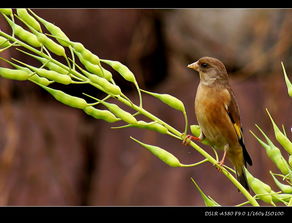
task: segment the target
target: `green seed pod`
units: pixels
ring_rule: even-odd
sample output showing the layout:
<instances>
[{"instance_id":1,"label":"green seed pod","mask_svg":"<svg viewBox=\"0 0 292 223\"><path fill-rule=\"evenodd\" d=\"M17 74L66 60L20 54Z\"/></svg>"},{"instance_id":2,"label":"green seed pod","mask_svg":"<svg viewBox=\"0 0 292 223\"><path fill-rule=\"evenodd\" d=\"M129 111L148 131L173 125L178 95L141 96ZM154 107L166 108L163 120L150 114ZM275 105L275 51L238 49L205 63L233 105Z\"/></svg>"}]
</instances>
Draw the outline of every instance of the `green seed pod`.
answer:
<instances>
[{"instance_id":1,"label":"green seed pod","mask_svg":"<svg viewBox=\"0 0 292 223\"><path fill-rule=\"evenodd\" d=\"M134 75L128 68L128 67L117 61L105 60L100 60L103 62L109 65L115 70L126 80L135 84L137 83Z\"/></svg>"},{"instance_id":2,"label":"green seed pod","mask_svg":"<svg viewBox=\"0 0 292 223\"><path fill-rule=\"evenodd\" d=\"M13 13L11 8L0 8L0 13L2 13L8 16L12 16Z\"/></svg>"},{"instance_id":3,"label":"green seed pod","mask_svg":"<svg viewBox=\"0 0 292 223\"><path fill-rule=\"evenodd\" d=\"M53 83L53 81L49 81L47 78L38 76L39 75L35 74L33 75L27 79L42 85L47 86L52 83Z\"/></svg>"},{"instance_id":4,"label":"green seed pod","mask_svg":"<svg viewBox=\"0 0 292 223\"><path fill-rule=\"evenodd\" d=\"M160 94L147 91L141 89L141 91L145 92L145 93L149 94L158 99L169 106L175 109L180 111L185 112L185 108L184 105L181 100L180 100L175 97L168 94Z\"/></svg>"},{"instance_id":5,"label":"green seed pod","mask_svg":"<svg viewBox=\"0 0 292 223\"><path fill-rule=\"evenodd\" d=\"M270 170L270 173L272 176L274 180L274 181L280 190L285 193L292 193L292 186L284 184L283 184L279 181L277 179L272 173Z\"/></svg>"},{"instance_id":6,"label":"green seed pod","mask_svg":"<svg viewBox=\"0 0 292 223\"><path fill-rule=\"evenodd\" d=\"M290 155L288 161L288 162L291 168L292 166L292 155Z\"/></svg>"},{"instance_id":7,"label":"green seed pod","mask_svg":"<svg viewBox=\"0 0 292 223\"><path fill-rule=\"evenodd\" d=\"M148 122L143 121L139 121L135 124L130 126L141 128L142 128L155 131L160 133L163 134L167 134L168 130L167 128L166 128L162 125L158 123L154 122L146 123Z\"/></svg>"},{"instance_id":8,"label":"green seed pod","mask_svg":"<svg viewBox=\"0 0 292 223\"><path fill-rule=\"evenodd\" d=\"M274 204L272 200L272 196L271 194L272 190L271 187L267 184L266 184L260 180L252 176L249 172L250 171L245 170L247 180L250 187L254 192L254 193L258 195L259 199L260 199L267 203L275 205Z\"/></svg>"},{"instance_id":9,"label":"green seed pod","mask_svg":"<svg viewBox=\"0 0 292 223\"><path fill-rule=\"evenodd\" d=\"M7 39L1 36L0 37L0 48L4 48L10 46L11 44Z\"/></svg>"},{"instance_id":10,"label":"green seed pod","mask_svg":"<svg viewBox=\"0 0 292 223\"><path fill-rule=\"evenodd\" d=\"M116 85L114 85L109 82L105 79L88 73L87 78L88 76L89 80L98 85L102 87L103 90L107 93L111 95L120 95L121 93L121 89Z\"/></svg>"},{"instance_id":11,"label":"green seed pod","mask_svg":"<svg viewBox=\"0 0 292 223\"><path fill-rule=\"evenodd\" d=\"M286 84L287 85L288 93L289 96L292 97L292 84L288 78L288 76L285 69L283 62L281 62L282 67L283 71Z\"/></svg>"},{"instance_id":12,"label":"green seed pod","mask_svg":"<svg viewBox=\"0 0 292 223\"><path fill-rule=\"evenodd\" d=\"M45 86L39 85L47 91L58 101L66 105L74 108L83 109L88 106L87 102L82 98L77 97L73 96L70 95L63 92L62 91L51 88Z\"/></svg>"},{"instance_id":13,"label":"green seed pod","mask_svg":"<svg viewBox=\"0 0 292 223\"><path fill-rule=\"evenodd\" d=\"M120 120L110 112L106 110L103 110L97 109L92 106L88 106L83 109L85 113L95 118L96 119L101 119L110 123L112 123Z\"/></svg>"},{"instance_id":14,"label":"green seed pod","mask_svg":"<svg viewBox=\"0 0 292 223\"><path fill-rule=\"evenodd\" d=\"M273 125L274 131L275 136L277 140L287 152L291 155L292 155L292 143L288 138L288 137L283 134L278 127L272 118L268 110L266 109L267 112Z\"/></svg>"},{"instance_id":15,"label":"green seed pod","mask_svg":"<svg viewBox=\"0 0 292 223\"><path fill-rule=\"evenodd\" d=\"M119 107L115 104L110 103L102 101L99 102L101 103L105 106L117 117L130 124L136 124L137 122L136 118L129 113L130 112L125 111Z\"/></svg>"},{"instance_id":16,"label":"green seed pod","mask_svg":"<svg viewBox=\"0 0 292 223\"><path fill-rule=\"evenodd\" d=\"M143 143L132 137L129 137L133 140L150 151L150 152L161 160L168 165L172 167L180 167L181 165L181 164L177 158L172 154L165 150L157 146L155 146Z\"/></svg>"},{"instance_id":17,"label":"green seed pod","mask_svg":"<svg viewBox=\"0 0 292 223\"><path fill-rule=\"evenodd\" d=\"M53 53L59 56L63 56L66 57L65 50L62 46L58 44L51 39L46 36L46 35L41 33L37 33L36 35L38 39L39 43L40 42Z\"/></svg>"},{"instance_id":18,"label":"green seed pod","mask_svg":"<svg viewBox=\"0 0 292 223\"><path fill-rule=\"evenodd\" d=\"M210 197L205 194L201 189L198 184L197 184L193 178L191 178L192 181L199 192L206 206L210 207L217 206L222 206L220 205L214 200Z\"/></svg>"},{"instance_id":19,"label":"green seed pod","mask_svg":"<svg viewBox=\"0 0 292 223\"><path fill-rule=\"evenodd\" d=\"M85 67L88 71L101 77L103 77L109 81L112 80L112 76L111 72L110 72L105 69L103 67L101 71L101 68L97 65L92 63L87 60L84 59L80 53L77 53L77 55L80 61Z\"/></svg>"},{"instance_id":20,"label":"green seed pod","mask_svg":"<svg viewBox=\"0 0 292 223\"><path fill-rule=\"evenodd\" d=\"M75 51L77 51L84 60L88 61L93 64L95 65L99 65L100 64L100 60L98 56L94 54L90 51L84 47L84 45L78 42L74 42L70 41L71 45Z\"/></svg>"},{"instance_id":21,"label":"green seed pod","mask_svg":"<svg viewBox=\"0 0 292 223\"><path fill-rule=\"evenodd\" d=\"M23 81L27 80L31 74L31 73L21 70L12 69L8 68L0 67L0 75L1 77L14 80Z\"/></svg>"},{"instance_id":22,"label":"green seed pod","mask_svg":"<svg viewBox=\"0 0 292 223\"><path fill-rule=\"evenodd\" d=\"M24 29L20 26L16 24L6 16L4 16L6 20L7 20L13 31L15 35L21 39L23 41L27 43L32 46L37 47L41 47L42 45L39 41L37 37L35 35Z\"/></svg>"},{"instance_id":23,"label":"green seed pod","mask_svg":"<svg viewBox=\"0 0 292 223\"><path fill-rule=\"evenodd\" d=\"M48 70L41 68L37 68L24 63L15 59L14 60L24 65L35 72L40 76L47 78L58 83L65 84L63 85L67 85L71 83L72 83L72 78L71 80L70 76L62 74L59 73L54 71Z\"/></svg>"},{"instance_id":24,"label":"green seed pod","mask_svg":"<svg viewBox=\"0 0 292 223\"><path fill-rule=\"evenodd\" d=\"M282 155L280 149L277 148L267 136L260 128L258 125L256 125L257 127L261 132L264 136L268 143L268 144L265 143L261 140L253 133L252 133L258 141L263 147L266 151L268 157L275 163L277 167L281 172L282 174L286 175L290 173L291 171L289 166L287 162Z\"/></svg>"},{"instance_id":25,"label":"green seed pod","mask_svg":"<svg viewBox=\"0 0 292 223\"><path fill-rule=\"evenodd\" d=\"M40 32L41 32L41 27L39 23L28 13L26 9L22 8L23 9L17 9L17 13L20 18L30 26L36 30Z\"/></svg>"},{"instance_id":26,"label":"green seed pod","mask_svg":"<svg viewBox=\"0 0 292 223\"><path fill-rule=\"evenodd\" d=\"M54 71L44 69L40 68L36 68L35 71L37 74L41 76L49 79L61 84L68 85L72 83L72 78L71 80L70 76L58 73Z\"/></svg>"},{"instance_id":27,"label":"green seed pod","mask_svg":"<svg viewBox=\"0 0 292 223\"><path fill-rule=\"evenodd\" d=\"M281 194L273 193L272 196L272 200L275 202L284 202L282 201L286 202L289 202L291 200L292 196L292 194Z\"/></svg>"}]
</instances>

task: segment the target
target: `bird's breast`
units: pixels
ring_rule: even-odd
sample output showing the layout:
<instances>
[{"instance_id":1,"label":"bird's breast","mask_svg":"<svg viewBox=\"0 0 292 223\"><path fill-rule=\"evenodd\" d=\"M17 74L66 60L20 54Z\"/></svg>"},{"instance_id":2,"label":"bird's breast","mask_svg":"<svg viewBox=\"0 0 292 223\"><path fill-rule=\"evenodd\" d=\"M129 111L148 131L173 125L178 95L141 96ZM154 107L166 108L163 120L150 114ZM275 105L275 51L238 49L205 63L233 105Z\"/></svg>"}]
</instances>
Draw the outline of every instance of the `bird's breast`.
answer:
<instances>
[{"instance_id":1,"label":"bird's breast","mask_svg":"<svg viewBox=\"0 0 292 223\"><path fill-rule=\"evenodd\" d=\"M230 99L223 88L211 87L200 84L197 91L195 102L195 111L198 122L204 134L209 141L216 147L222 149L227 143L230 144L237 141L236 134L234 128L228 115L225 106Z\"/></svg>"}]
</instances>

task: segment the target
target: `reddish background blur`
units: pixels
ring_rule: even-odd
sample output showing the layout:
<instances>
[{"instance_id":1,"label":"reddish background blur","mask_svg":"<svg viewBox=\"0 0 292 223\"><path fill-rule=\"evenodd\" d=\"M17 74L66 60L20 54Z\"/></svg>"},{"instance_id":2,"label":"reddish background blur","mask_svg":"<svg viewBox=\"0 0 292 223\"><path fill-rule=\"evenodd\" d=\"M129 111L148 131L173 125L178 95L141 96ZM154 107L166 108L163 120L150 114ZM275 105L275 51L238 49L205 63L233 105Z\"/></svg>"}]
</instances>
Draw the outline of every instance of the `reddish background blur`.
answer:
<instances>
[{"instance_id":1,"label":"reddish background blur","mask_svg":"<svg viewBox=\"0 0 292 223\"><path fill-rule=\"evenodd\" d=\"M110 129L111 124L88 117L81 111L66 106L57 102L43 90L29 82L18 82L0 78L0 205L183 205L200 206L205 205L190 179L194 178L205 192L222 205L235 205L246 200L233 185L209 163L192 168L175 168L169 167L128 138L132 136L150 144L161 146L174 154L184 163L194 163L202 158L196 151L169 137L145 130L131 128L116 130ZM261 137L254 124L260 125L276 144L280 147L274 138L271 124L265 111L267 107L278 125L284 124L288 135L291 139L292 115L291 117L292 104L287 93L280 62L284 62L288 74L292 74L292 44L292 11L283 9L169 9L165 10L157 9L33 9L39 16L58 25L73 41L81 42L90 50L101 58L117 60L125 64L134 72L141 87L155 92L172 94L182 100L186 106L190 124L196 124L193 108L193 103L199 79L196 73L188 70L185 66L203 56L216 57L224 62L229 72L231 84L235 92L240 109L247 149L252 157L254 165L249 169L255 176L268 183L277 191L268 170L279 172L267 157L263 149L249 132L251 130ZM184 124L182 115L150 97L145 96L144 101L145 108L183 132ZM117 76L113 76L131 98L137 98L134 88L130 86ZM28 63L32 62L17 51L7 51L0 55L7 58L15 57ZM79 96L84 88L72 85L62 89ZM2 16L0 22L0 29L11 32ZM87 88L88 92L95 94L92 88ZM211 148L204 147L212 154ZM287 152L282 154L287 158Z\"/></svg>"}]
</instances>

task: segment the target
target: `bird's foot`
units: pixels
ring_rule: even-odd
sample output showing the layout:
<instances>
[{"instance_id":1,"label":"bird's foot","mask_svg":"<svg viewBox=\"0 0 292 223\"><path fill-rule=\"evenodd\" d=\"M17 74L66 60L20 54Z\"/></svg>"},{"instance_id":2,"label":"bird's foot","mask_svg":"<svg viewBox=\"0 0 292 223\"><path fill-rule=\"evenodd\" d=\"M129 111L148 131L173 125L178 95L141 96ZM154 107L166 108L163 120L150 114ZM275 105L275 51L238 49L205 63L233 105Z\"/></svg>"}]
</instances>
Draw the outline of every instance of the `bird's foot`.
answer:
<instances>
[{"instance_id":1,"label":"bird's foot","mask_svg":"<svg viewBox=\"0 0 292 223\"><path fill-rule=\"evenodd\" d=\"M224 166L225 156L226 158L226 153L227 153L225 149L224 152L222 159L220 159L222 160L218 162L216 166L216 167L219 172L221 172L221 168Z\"/></svg>"},{"instance_id":2,"label":"bird's foot","mask_svg":"<svg viewBox=\"0 0 292 223\"><path fill-rule=\"evenodd\" d=\"M190 135L186 135L186 136L183 140L182 144L186 146L189 145L189 144L192 139L198 141L200 141L200 139L201 138Z\"/></svg>"}]
</instances>

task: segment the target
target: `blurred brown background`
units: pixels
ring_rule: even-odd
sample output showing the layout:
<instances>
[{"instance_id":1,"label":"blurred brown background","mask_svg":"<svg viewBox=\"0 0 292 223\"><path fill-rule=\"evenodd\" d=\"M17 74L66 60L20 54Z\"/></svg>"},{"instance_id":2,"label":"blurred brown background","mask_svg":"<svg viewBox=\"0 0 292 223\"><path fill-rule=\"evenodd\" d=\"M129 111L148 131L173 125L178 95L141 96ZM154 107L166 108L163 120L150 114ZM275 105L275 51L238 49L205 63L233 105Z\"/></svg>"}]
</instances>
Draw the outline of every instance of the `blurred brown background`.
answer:
<instances>
[{"instance_id":1,"label":"blurred brown background","mask_svg":"<svg viewBox=\"0 0 292 223\"><path fill-rule=\"evenodd\" d=\"M203 158L190 147L186 147L173 138L144 130L131 128L116 130L110 129L111 124L88 117L81 111L66 106L57 102L43 90L29 82L18 82L0 78L0 205L178 205L203 206L203 201L189 178L194 178L205 192L222 205L235 205L246 200L233 185L209 163L193 168L173 168L166 165L129 139L131 135L147 143L161 146L174 154L184 163L193 163ZM284 62L288 74L292 74L292 11L284 9L92 9L33 9L37 14L59 26L74 41L82 42L86 47L102 58L116 60L124 63L134 72L141 87L155 92L171 94L184 101L191 124L196 124L193 108L193 103L198 82L197 74L187 69L186 65L203 56L218 57L226 66L239 104L247 148L252 157L254 165L249 169L255 176L272 185L273 189L277 191L268 170L278 171L254 138L248 131L251 130L261 137L255 126L259 124L277 145L265 108L268 108L278 125L284 124L288 135L291 139L292 115L291 117L292 104L287 93L280 62ZM150 97L145 96L144 101L145 108L182 131L185 126L181 113L172 110ZM135 89L117 76L113 76L131 98L136 98ZM12 56L30 63L29 59L16 51L7 51L0 56L8 58ZM73 85L62 89L75 95L80 95L84 88ZM4 19L0 17L0 29L11 32ZM92 88L87 88L88 93L95 94ZM212 155L212 149L206 148ZM287 154L284 150L283 154L287 159Z\"/></svg>"}]
</instances>

